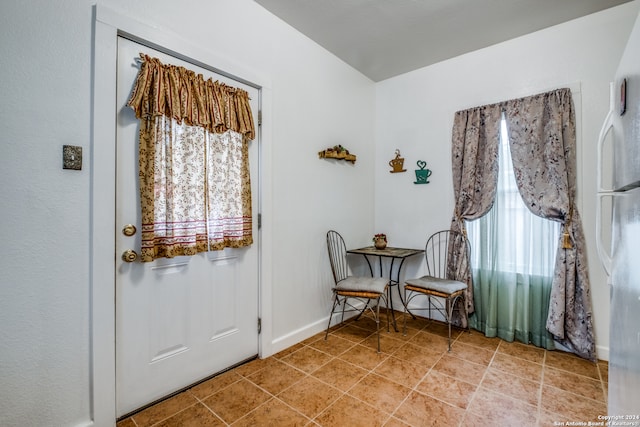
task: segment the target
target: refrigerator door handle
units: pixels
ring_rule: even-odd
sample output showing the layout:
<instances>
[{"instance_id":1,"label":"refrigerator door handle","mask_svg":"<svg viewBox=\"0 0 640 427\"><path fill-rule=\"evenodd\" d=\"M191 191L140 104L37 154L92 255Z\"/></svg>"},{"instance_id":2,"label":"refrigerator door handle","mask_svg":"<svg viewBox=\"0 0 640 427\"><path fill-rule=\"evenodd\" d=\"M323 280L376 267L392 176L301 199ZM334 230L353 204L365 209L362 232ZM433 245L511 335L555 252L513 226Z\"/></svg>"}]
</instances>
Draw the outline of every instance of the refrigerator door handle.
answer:
<instances>
[{"instance_id":1,"label":"refrigerator door handle","mask_svg":"<svg viewBox=\"0 0 640 427\"><path fill-rule=\"evenodd\" d=\"M609 132L613 126L613 119L615 110L614 99L615 96L614 83L610 82L610 101L609 110L604 121L599 134L597 146L597 163L596 167L597 175L596 179L597 183L598 194L596 210L596 242L597 252L601 263L608 277L607 281L610 285L611 269L612 260L611 256L605 248L602 239L602 205L604 198L609 197L614 198L615 194L612 189L604 189L602 178L602 166L603 152L605 140Z\"/></svg>"},{"instance_id":2,"label":"refrigerator door handle","mask_svg":"<svg viewBox=\"0 0 640 427\"><path fill-rule=\"evenodd\" d=\"M604 198L609 197L613 199L614 195L613 189L603 189L602 166L603 152L605 140L609 132L613 126L613 120L615 108L614 101L614 83L610 82L610 102L609 109L600 131L598 139L597 148L596 182L598 191L597 197L596 216L596 242L597 252L601 263L607 275L609 284L610 284L612 258L602 243L602 204Z\"/></svg>"},{"instance_id":3,"label":"refrigerator door handle","mask_svg":"<svg viewBox=\"0 0 640 427\"><path fill-rule=\"evenodd\" d=\"M597 146L597 163L596 167L597 177L596 176L598 193L603 193L612 192L613 189L603 189L602 170L602 166L603 152L605 140L609 132L613 127L613 121L615 109L614 102L614 85L612 81L610 84L610 103L609 110L604 121L599 134Z\"/></svg>"},{"instance_id":4,"label":"refrigerator door handle","mask_svg":"<svg viewBox=\"0 0 640 427\"><path fill-rule=\"evenodd\" d=\"M611 285L611 271L612 259L607 250L606 250L602 241L602 203L604 198L609 197L613 198L617 195L612 192L608 192L604 193L598 193L598 197L596 209L596 246L599 259L606 273L608 285Z\"/></svg>"}]
</instances>

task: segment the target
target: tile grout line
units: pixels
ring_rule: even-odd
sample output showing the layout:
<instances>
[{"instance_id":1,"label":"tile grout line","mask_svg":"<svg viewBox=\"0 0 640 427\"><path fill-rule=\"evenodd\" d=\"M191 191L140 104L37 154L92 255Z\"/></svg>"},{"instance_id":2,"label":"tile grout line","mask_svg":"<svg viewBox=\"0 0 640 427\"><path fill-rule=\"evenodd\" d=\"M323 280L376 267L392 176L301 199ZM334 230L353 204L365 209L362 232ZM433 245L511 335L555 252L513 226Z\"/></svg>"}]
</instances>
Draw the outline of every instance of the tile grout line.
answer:
<instances>
[{"instance_id":1,"label":"tile grout line","mask_svg":"<svg viewBox=\"0 0 640 427\"><path fill-rule=\"evenodd\" d=\"M312 375L295 366L288 363L280 359L276 359L280 362L304 374L304 376L297 381L294 382L283 389L277 394L273 394L268 390L257 384L247 377L243 377L254 385L271 396L271 398L259 405L255 408L245 414L233 423L245 417L249 414L255 411L273 399L277 400L294 411L301 415L309 421L313 421L313 419L306 415L296 408L292 406L278 396L282 393L291 388L306 378L311 377ZM252 373L252 375L264 369L267 369L267 366ZM316 370L321 368L319 366Z\"/></svg>"},{"instance_id":2,"label":"tile grout line","mask_svg":"<svg viewBox=\"0 0 640 427\"><path fill-rule=\"evenodd\" d=\"M418 385L432 372L434 366L436 366L439 361L443 358L444 354L445 353L441 353L438 358L432 366L427 371L419 381L412 387L410 392L405 397L397 406L391 414L391 418L396 418L408 423L408 421L403 420L395 416L400 407L408 400L409 396L414 392L424 394L417 390ZM425 326L417 332L424 331L430 323L429 321L426 326Z\"/></svg>"},{"instance_id":3,"label":"tile grout line","mask_svg":"<svg viewBox=\"0 0 640 427\"><path fill-rule=\"evenodd\" d=\"M370 368L366 374L352 385L338 398L317 415L313 420L314 421L326 411L341 398L347 395L352 398L363 403L372 408L377 409L369 403L348 393L352 390L366 378L370 375L375 375L387 379L389 379L376 373L374 370L381 365L392 356L392 353L387 353L380 351L387 356L372 368ZM375 331L365 339L349 348L349 350L343 351L340 355L344 354L360 344L375 333ZM338 356L335 357L355 367L363 368L347 360L342 359ZM383 424L385 424L393 417L392 413L388 413L383 411L387 416ZM399 348L407 344L401 340L397 340L403 343ZM389 381L399 384L392 380Z\"/></svg>"},{"instance_id":4,"label":"tile grout line","mask_svg":"<svg viewBox=\"0 0 640 427\"><path fill-rule=\"evenodd\" d=\"M154 423L149 425L149 427L153 427L159 425L160 423L164 422L173 417L187 410L192 407L197 405L199 403L203 403L196 398L197 401L190 405L174 413ZM137 426L138 425L133 416L131 418L134 422Z\"/></svg>"},{"instance_id":5,"label":"tile grout line","mask_svg":"<svg viewBox=\"0 0 640 427\"><path fill-rule=\"evenodd\" d=\"M352 341L348 339L340 337L339 335L334 335L334 338L339 338L347 341L352 344L348 349L336 355L325 352L315 348L310 345L323 337L308 343L304 343L302 345L331 356L329 360L311 372L307 373L293 365L285 361L281 360L280 361L304 373L308 376L341 392L341 393L336 399L332 401L316 415L312 418L309 417L292 407L296 411L312 422L317 423L317 419L336 403L340 399L347 395L349 390L350 390L362 381L367 375L371 374L376 367L380 365L383 361L379 363L373 368L369 369L367 373L358 381L351 386L348 390L344 391L321 379L312 375L324 366L336 359L343 361L355 367L362 368L362 367L341 358L340 357L355 347L360 345L375 333L375 331L359 341ZM333 331L329 332L329 335L353 323L354 321L346 323ZM354 396L348 395L360 401L368 406L373 406L359 399ZM353 325L356 328L370 332L369 330ZM290 407L290 405L280 399L276 396L273 396ZM295 383L281 391L282 392L292 387ZM368 348L365 345L361 347ZM387 353L387 359L389 356Z\"/></svg>"},{"instance_id":6,"label":"tile grout line","mask_svg":"<svg viewBox=\"0 0 640 427\"><path fill-rule=\"evenodd\" d=\"M433 369L433 367L438 363L444 354L440 354L440 355L432 367L427 370L427 371L410 390L410 391L396 406L394 410L390 412L385 420L383 426L392 419L401 420L404 424L409 422L395 416L400 408L408 399L412 392L421 393L416 388L426 377ZM391 357L394 357L392 352L388 357L376 365L374 368L370 369L368 375L371 374L381 377L387 380L404 387L408 387L403 384L374 372L374 370ZM427 322L427 324L421 328L410 338L405 341L399 340L404 343L394 351L394 353L406 345L409 344L422 348L423 346L418 345L411 342L411 339L414 338L417 333L425 330L430 322ZM349 395L352 397L366 404L367 403L356 397ZM360 383L366 376L357 381ZM416 330L416 328L408 327L411 329ZM355 385L349 389L350 391ZM397 358L395 359L402 360Z\"/></svg>"},{"instance_id":7,"label":"tile grout line","mask_svg":"<svg viewBox=\"0 0 640 427\"><path fill-rule=\"evenodd\" d=\"M603 380L603 376L600 364L601 363L597 362L598 371L600 378L601 386L605 403L608 405L608 386L606 390L605 388L605 381ZM607 368L608 370L608 366L607 364ZM607 381L608 383L608 379L607 377Z\"/></svg>"},{"instance_id":8,"label":"tile grout line","mask_svg":"<svg viewBox=\"0 0 640 427\"><path fill-rule=\"evenodd\" d=\"M543 416L542 401L543 392L545 375L547 368L547 351L546 348L543 354L542 367L543 365L540 384L538 392L538 399L537 418L537 422L539 426L542 417Z\"/></svg>"},{"instance_id":9,"label":"tile grout line","mask_svg":"<svg viewBox=\"0 0 640 427\"><path fill-rule=\"evenodd\" d=\"M226 421L223 417L218 414L211 408L202 401L199 402L208 410L213 414L227 426L228 426L232 425Z\"/></svg>"},{"instance_id":10,"label":"tile grout line","mask_svg":"<svg viewBox=\"0 0 640 427\"><path fill-rule=\"evenodd\" d=\"M307 373L301 370L295 366L281 360L284 363L303 372L308 376L341 392L340 396L327 405L327 406L312 418L307 416L280 399L276 395L274 397L281 401L312 422L317 423L317 418L323 414L339 400L348 394L348 391L352 389L364 379L367 375L371 374L376 367L380 365L383 361L368 371L364 376L345 391L339 389L334 385L327 382L322 379L315 376L313 374L332 361L337 359L358 368L363 368L347 360L340 358L341 356L357 346L359 346L375 333L371 333L367 337L357 342L343 338L336 334L333 338L339 338L348 341L352 344L348 349L336 355L331 354L315 348L310 345L310 343L304 343L302 344L332 357L329 360L311 372ZM352 397L368 406L374 407L366 402L353 396L349 395L349 397ZM295 383L281 391L282 392L292 387ZM336 330L336 331L348 325L346 324ZM353 326L363 330L367 330L354 325ZM310 342L313 343L319 340L317 340ZM333 331L328 334L331 335L334 331ZM366 346L361 347L368 348ZM389 356L387 353L387 359ZM354 322L349 322L350 324Z\"/></svg>"},{"instance_id":11,"label":"tile grout line","mask_svg":"<svg viewBox=\"0 0 640 427\"><path fill-rule=\"evenodd\" d=\"M436 372L442 375L463 382L467 381L433 369L447 354L446 350L439 353L434 353L435 360L429 369L422 375L412 387L408 387L402 383L374 371L391 358L399 360L403 366L405 362L409 364L422 365L409 359L410 352L405 354L406 358L399 356L400 349L411 346L423 349L431 347L415 343L414 339L418 338L418 334L422 332L441 337L441 328L430 328L437 323L429 321L419 329L409 326L407 328L415 333L406 339L396 338L394 334L389 335L389 339L394 340L389 342L391 350L382 353L384 358L379 359L375 365L369 369L359 365L345 354L352 350L361 347L370 351L370 338L376 334L363 324L357 325L350 321L329 333L336 332L348 326L354 326L352 338L361 334L360 330L369 333L367 337L354 341L335 334L334 338L346 341L349 345L345 350L333 354L312 345L322 339L323 331L315 340L313 336L300 343L299 347L284 356L277 357L273 355L269 357L274 361L303 374L301 378L274 394L256 383L250 377L262 371L271 369L275 367L275 363L256 366L252 372L250 368L242 371L246 373L234 372L237 377L229 378L232 382L202 398L195 395L191 389L187 389L188 395L194 398L195 402L159 421L155 422L152 426L156 426L194 407L199 403L227 426L234 424L259 410L271 402L277 402L302 417L308 425L319 425L318 419L343 398L348 397L369 407L376 408L384 415L384 419L380 419L383 425L395 420L401 420L408 424L412 423L397 417L399 409L406 404L410 396L415 393L426 396L453 408L462 409L457 405L452 404L417 389L423 383L431 373ZM508 372L516 377L531 381L528 377L522 377L518 374L508 371L504 371L491 367L499 354L518 360L541 365L540 382L536 393L537 403L535 409L529 402L535 396L531 395L528 401L516 393L513 395L505 393L488 388L491 392L509 399L523 403L532 408L534 412L528 412L529 416L534 416L539 426L546 414L550 416L559 415L551 411L543 411L543 389L547 387L579 398L587 403L591 401L599 404L606 403L606 392L602 365L596 362L597 374L600 383L598 388L604 397L604 401L598 400L549 384L545 384L545 380L552 372L547 369L557 371L558 378L563 378L563 375L575 375L590 381L597 381L594 377L577 372L565 370L563 367L574 365L566 365L566 362L554 354L552 358L548 350L543 349L542 360L538 363L528 357L529 353L523 353L511 347L504 340L499 340L497 345L494 349L481 377L462 413L462 417L458 425L463 426L468 415L481 415L469 410L474 401L478 398L478 394L489 375L490 368L497 372ZM244 379L267 395L267 399L254 408L240 415L233 423L229 423L203 402L219 392ZM312 417L306 415L277 396L306 378L313 378L321 383L338 391L335 398ZM405 397L398 401L394 409L388 412L379 408L373 403L362 398L350 394L355 388L362 384L365 379L372 375L378 376L392 383L406 387L410 390ZM343 362L363 370L364 374L352 384L336 382L336 384L345 384L345 387L338 387L329 382L332 376L327 376L330 372L323 373L326 379L319 378L313 375L324 367L335 361ZM473 360L467 358L472 356L471 347L479 351L483 351L476 356L483 358L478 360L487 360L485 351L488 351L490 346L482 346L482 341L470 342L465 342L463 337L467 336L462 332L456 333L456 337L452 339L452 350L455 345L460 344L467 347L458 346L462 356L455 354L451 354L452 357L469 362ZM326 361L308 372L283 359L288 357L305 348L314 351L307 353L309 357L298 359L309 366L313 366L315 362L326 358ZM128 417L135 427L144 427L135 420L133 416ZM560 367L550 366L549 361L561 362ZM316 351L324 356L312 360ZM376 359L362 359L363 363L367 361L372 362ZM424 336L417 342L425 343ZM586 370L577 369L581 372L590 372ZM382 337L384 331L380 331ZM598 394L588 393L594 396Z\"/></svg>"},{"instance_id":12,"label":"tile grout line","mask_svg":"<svg viewBox=\"0 0 640 427\"><path fill-rule=\"evenodd\" d=\"M223 387L202 399L192 394L203 406L228 426L245 417L275 398L278 398L273 393L257 384L248 377L269 367L263 367L249 374L245 376L245 375L235 372L241 378ZM217 414L214 410L204 403L204 401L219 392L243 380L243 379L247 381L269 395L271 397L256 407L244 414L232 423L228 423L221 415ZM308 376L305 372L278 359L274 359L279 362L291 367L303 373ZM308 419L310 419L280 399L278 400L288 406ZM295 384L296 382L281 391L283 391Z\"/></svg>"},{"instance_id":13,"label":"tile grout line","mask_svg":"<svg viewBox=\"0 0 640 427\"><path fill-rule=\"evenodd\" d=\"M459 424L459 427L463 427L465 421L468 414L472 413L470 414L478 415L469 409L471 405L476 397L481 386L493 362L498 351L500 344L499 342L493 352L491 359L486 367L482 377L477 385L475 390L465 409L465 412L462 419ZM456 338L456 343L458 340ZM479 347L473 346L479 348Z\"/></svg>"},{"instance_id":14,"label":"tile grout line","mask_svg":"<svg viewBox=\"0 0 640 427\"><path fill-rule=\"evenodd\" d=\"M271 394L271 398L259 405L255 408L246 413L232 423L232 424L246 417L250 414L257 411L257 410L271 401L276 400L289 408L303 417L309 422L313 421L313 419L306 415L296 408L292 406L277 396L270 393Z\"/></svg>"}]
</instances>

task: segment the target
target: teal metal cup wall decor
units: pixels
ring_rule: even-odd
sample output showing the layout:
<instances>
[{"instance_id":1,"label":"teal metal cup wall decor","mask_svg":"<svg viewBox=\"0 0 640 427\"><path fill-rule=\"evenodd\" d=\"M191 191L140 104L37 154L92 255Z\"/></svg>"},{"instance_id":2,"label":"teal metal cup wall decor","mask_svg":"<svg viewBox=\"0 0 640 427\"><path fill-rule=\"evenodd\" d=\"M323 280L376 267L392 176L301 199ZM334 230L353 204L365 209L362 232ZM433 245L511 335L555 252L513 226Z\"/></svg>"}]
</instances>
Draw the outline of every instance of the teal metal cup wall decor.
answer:
<instances>
[{"instance_id":1,"label":"teal metal cup wall decor","mask_svg":"<svg viewBox=\"0 0 640 427\"><path fill-rule=\"evenodd\" d=\"M425 169L426 167L426 162L421 160L417 160L417 166L420 168L417 170L415 170L416 178L416 182L415 180L414 184L425 184L429 183L428 177L429 178L433 172L429 169Z\"/></svg>"}]
</instances>

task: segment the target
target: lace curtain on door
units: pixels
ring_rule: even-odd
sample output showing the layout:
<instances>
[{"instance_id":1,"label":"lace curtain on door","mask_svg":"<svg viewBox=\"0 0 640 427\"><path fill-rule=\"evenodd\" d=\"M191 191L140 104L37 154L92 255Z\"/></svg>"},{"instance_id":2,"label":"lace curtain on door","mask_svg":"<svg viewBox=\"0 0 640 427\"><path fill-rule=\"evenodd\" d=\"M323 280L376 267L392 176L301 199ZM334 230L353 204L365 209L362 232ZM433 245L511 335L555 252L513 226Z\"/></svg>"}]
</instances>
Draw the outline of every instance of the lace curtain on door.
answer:
<instances>
[{"instance_id":1,"label":"lace curtain on door","mask_svg":"<svg viewBox=\"0 0 640 427\"><path fill-rule=\"evenodd\" d=\"M230 247L241 247L253 244L248 144L256 135L247 91L210 80L183 67L162 64L158 59L141 54L141 67L131 96L128 103L140 121L139 142L139 174L141 205L142 239L141 260L145 262L164 257L168 258Z\"/></svg>"}]
</instances>

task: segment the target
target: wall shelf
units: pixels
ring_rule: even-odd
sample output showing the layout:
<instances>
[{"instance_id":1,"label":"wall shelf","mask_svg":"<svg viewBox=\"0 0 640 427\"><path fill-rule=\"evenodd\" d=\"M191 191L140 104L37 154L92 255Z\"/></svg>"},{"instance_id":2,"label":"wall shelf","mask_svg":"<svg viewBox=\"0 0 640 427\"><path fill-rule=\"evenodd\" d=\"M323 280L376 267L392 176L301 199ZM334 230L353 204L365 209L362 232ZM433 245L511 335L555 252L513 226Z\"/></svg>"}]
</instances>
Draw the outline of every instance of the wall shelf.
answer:
<instances>
[{"instance_id":1,"label":"wall shelf","mask_svg":"<svg viewBox=\"0 0 640 427\"><path fill-rule=\"evenodd\" d=\"M341 146L336 146L332 148L328 148L318 153L319 158L331 158L335 159L348 161L355 165L356 155L348 153L350 152L340 145Z\"/></svg>"}]
</instances>

